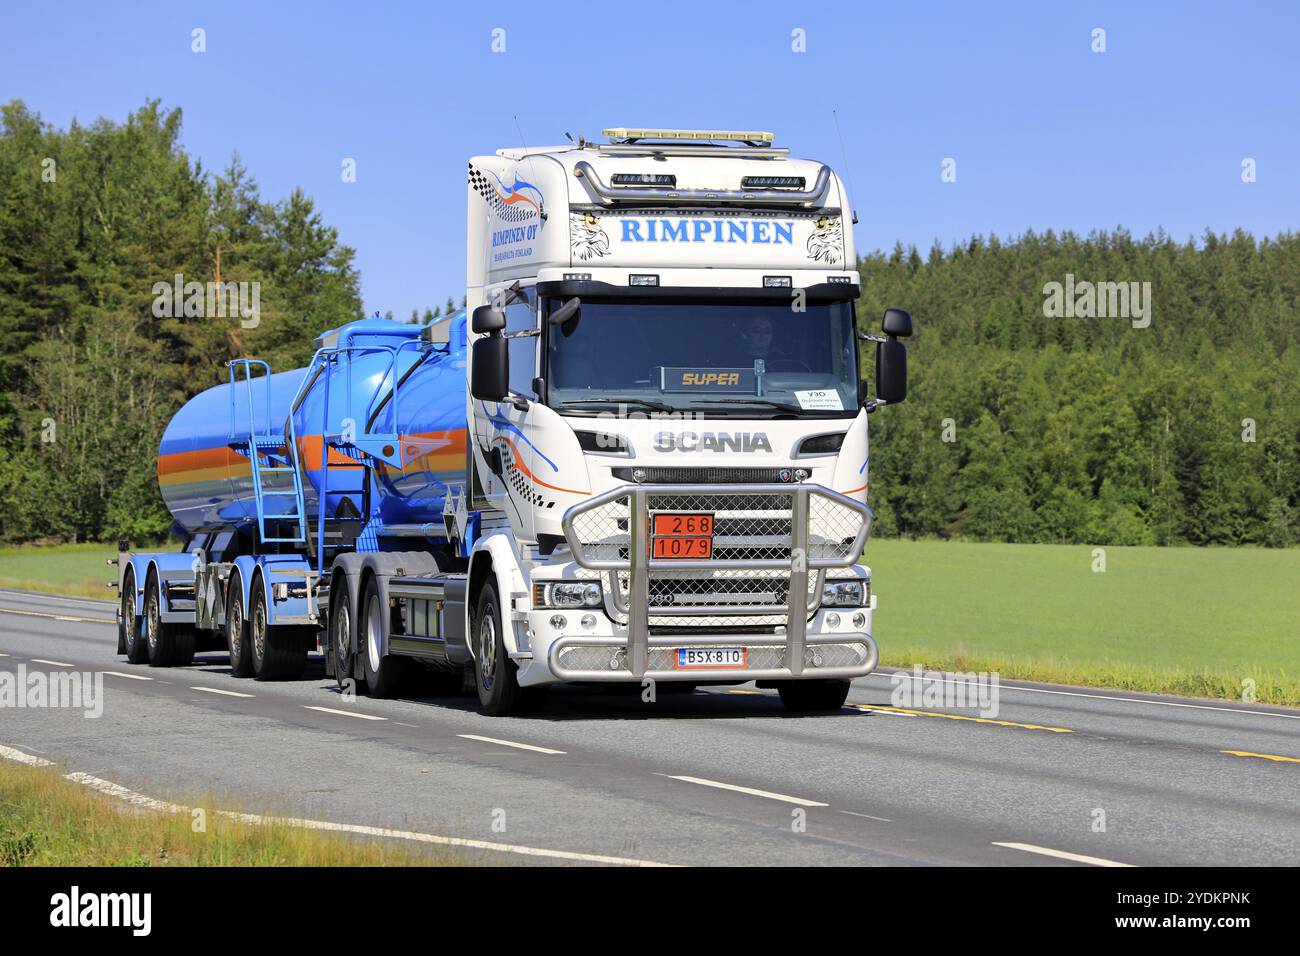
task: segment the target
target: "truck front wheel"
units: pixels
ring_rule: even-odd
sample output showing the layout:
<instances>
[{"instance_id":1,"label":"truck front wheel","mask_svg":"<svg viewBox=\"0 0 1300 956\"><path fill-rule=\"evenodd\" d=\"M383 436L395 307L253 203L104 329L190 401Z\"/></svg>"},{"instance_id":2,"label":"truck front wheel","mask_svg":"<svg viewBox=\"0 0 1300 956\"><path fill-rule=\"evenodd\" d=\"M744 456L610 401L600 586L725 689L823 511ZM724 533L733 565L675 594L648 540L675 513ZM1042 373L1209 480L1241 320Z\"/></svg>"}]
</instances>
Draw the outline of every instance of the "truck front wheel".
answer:
<instances>
[{"instance_id":1,"label":"truck front wheel","mask_svg":"<svg viewBox=\"0 0 1300 956\"><path fill-rule=\"evenodd\" d=\"M798 713L831 712L839 711L845 703L850 686L850 681L832 680L782 681L778 686L779 695L787 711Z\"/></svg>"},{"instance_id":2,"label":"truck front wheel","mask_svg":"<svg viewBox=\"0 0 1300 956\"><path fill-rule=\"evenodd\" d=\"M520 688L517 679L517 666L509 657L504 644L501 609L494 580L490 577L485 582L480 593L474 618L474 648L476 681L481 713L492 716L524 715L539 713L544 706L547 688Z\"/></svg>"}]
</instances>

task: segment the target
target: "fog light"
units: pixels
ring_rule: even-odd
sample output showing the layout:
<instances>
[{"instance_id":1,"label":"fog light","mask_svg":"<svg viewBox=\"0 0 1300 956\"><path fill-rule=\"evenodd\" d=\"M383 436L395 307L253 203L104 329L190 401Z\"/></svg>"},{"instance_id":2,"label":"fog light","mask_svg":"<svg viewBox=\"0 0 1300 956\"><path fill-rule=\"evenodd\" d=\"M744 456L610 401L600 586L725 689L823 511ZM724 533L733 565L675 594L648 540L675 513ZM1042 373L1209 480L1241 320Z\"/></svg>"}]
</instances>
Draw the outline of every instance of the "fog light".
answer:
<instances>
[{"instance_id":1,"label":"fog light","mask_svg":"<svg viewBox=\"0 0 1300 956\"><path fill-rule=\"evenodd\" d=\"M832 612L826 615L825 622L828 628L835 629L840 626L840 616L836 612Z\"/></svg>"},{"instance_id":2,"label":"fog light","mask_svg":"<svg viewBox=\"0 0 1300 956\"><path fill-rule=\"evenodd\" d=\"M855 628L862 629L865 625L866 621L865 614L861 612L857 612L852 618L852 623Z\"/></svg>"},{"instance_id":3,"label":"fog light","mask_svg":"<svg viewBox=\"0 0 1300 956\"><path fill-rule=\"evenodd\" d=\"M581 626L587 630L591 630L595 628L596 624L596 619L595 615L589 613L582 616L581 621Z\"/></svg>"},{"instance_id":4,"label":"fog light","mask_svg":"<svg viewBox=\"0 0 1300 956\"><path fill-rule=\"evenodd\" d=\"M559 631L563 630L567 623L566 617L561 614L552 615L549 622L552 629Z\"/></svg>"}]
</instances>

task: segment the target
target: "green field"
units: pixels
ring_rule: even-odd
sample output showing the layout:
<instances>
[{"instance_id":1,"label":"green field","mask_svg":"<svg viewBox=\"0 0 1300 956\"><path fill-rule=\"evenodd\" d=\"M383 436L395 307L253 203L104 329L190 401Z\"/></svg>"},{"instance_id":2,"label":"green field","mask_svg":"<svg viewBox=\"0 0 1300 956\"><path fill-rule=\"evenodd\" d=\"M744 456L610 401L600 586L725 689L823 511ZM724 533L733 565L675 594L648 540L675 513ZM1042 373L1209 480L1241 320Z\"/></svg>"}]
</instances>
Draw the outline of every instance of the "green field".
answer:
<instances>
[{"instance_id":1,"label":"green field","mask_svg":"<svg viewBox=\"0 0 1300 956\"><path fill-rule=\"evenodd\" d=\"M49 546L28 546L0 547L0 588L36 590L116 601L116 591L105 586L107 582L116 578L117 568L106 565L106 559L117 556L116 544L64 544Z\"/></svg>"},{"instance_id":2,"label":"green field","mask_svg":"<svg viewBox=\"0 0 1300 956\"><path fill-rule=\"evenodd\" d=\"M874 627L885 665L922 665L950 670L997 670L1001 676L1241 699L1244 679L1252 679L1258 702L1300 705L1300 549L1112 547L1105 549L1106 571L1094 573L1091 547L887 540L870 542L866 554L879 604ZM0 586L54 591L113 600L115 592L102 586L116 571L103 563L115 551L112 545L0 548Z\"/></svg>"},{"instance_id":3,"label":"green field","mask_svg":"<svg viewBox=\"0 0 1300 956\"><path fill-rule=\"evenodd\" d=\"M869 544L865 555L879 600L874 627L884 663L908 667L916 663L953 670L998 670L1002 676L1242 699L1244 679L1254 679L1257 701L1300 705L1300 549L1106 547L1104 573L1094 573L1092 547L877 540Z\"/></svg>"}]
</instances>

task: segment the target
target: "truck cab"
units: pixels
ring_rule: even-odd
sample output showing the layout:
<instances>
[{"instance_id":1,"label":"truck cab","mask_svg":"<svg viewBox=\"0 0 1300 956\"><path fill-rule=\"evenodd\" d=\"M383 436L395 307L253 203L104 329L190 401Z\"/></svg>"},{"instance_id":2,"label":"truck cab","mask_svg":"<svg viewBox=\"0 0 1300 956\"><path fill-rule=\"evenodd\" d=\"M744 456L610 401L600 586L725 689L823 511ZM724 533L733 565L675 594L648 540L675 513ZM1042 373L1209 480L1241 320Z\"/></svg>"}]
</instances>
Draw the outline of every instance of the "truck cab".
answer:
<instances>
[{"instance_id":1,"label":"truck cab","mask_svg":"<svg viewBox=\"0 0 1300 956\"><path fill-rule=\"evenodd\" d=\"M890 309L877 342L876 397L869 397L859 364L858 278L848 202L841 179L825 163L791 158L766 132L606 129L607 141L473 157L468 170L469 449L468 510L481 518L469 555L465 635L483 708L493 714L529 709L556 682L633 682L646 686L757 682L775 688L794 710L838 709L852 678L871 673L877 662L870 570L859 562L872 525L868 495L868 413L905 396L907 314Z\"/></svg>"}]
</instances>

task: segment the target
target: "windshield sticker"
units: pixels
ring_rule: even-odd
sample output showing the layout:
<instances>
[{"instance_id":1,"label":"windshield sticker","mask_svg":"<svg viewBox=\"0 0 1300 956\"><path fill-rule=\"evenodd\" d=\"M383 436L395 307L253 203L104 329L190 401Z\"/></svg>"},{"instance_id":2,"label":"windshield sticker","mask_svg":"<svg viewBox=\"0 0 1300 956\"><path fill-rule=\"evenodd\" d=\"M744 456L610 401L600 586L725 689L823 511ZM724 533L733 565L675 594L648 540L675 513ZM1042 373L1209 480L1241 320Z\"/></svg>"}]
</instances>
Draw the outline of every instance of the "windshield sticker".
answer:
<instances>
[{"instance_id":1,"label":"windshield sticker","mask_svg":"<svg viewBox=\"0 0 1300 956\"><path fill-rule=\"evenodd\" d=\"M756 394L756 374L753 368L709 368L687 367L661 367L661 388L662 392L717 391L734 392Z\"/></svg>"},{"instance_id":2,"label":"windshield sticker","mask_svg":"<svg viewBox=\"0 0 1300 956\"><path fill-rule=\"evenodd\" d=\"M843 411L843 405L838 391L830 389L820 389L816 390L795 390L794 394L801 408L805 410L824 410Z\"/></svg>"}]
</instances>

